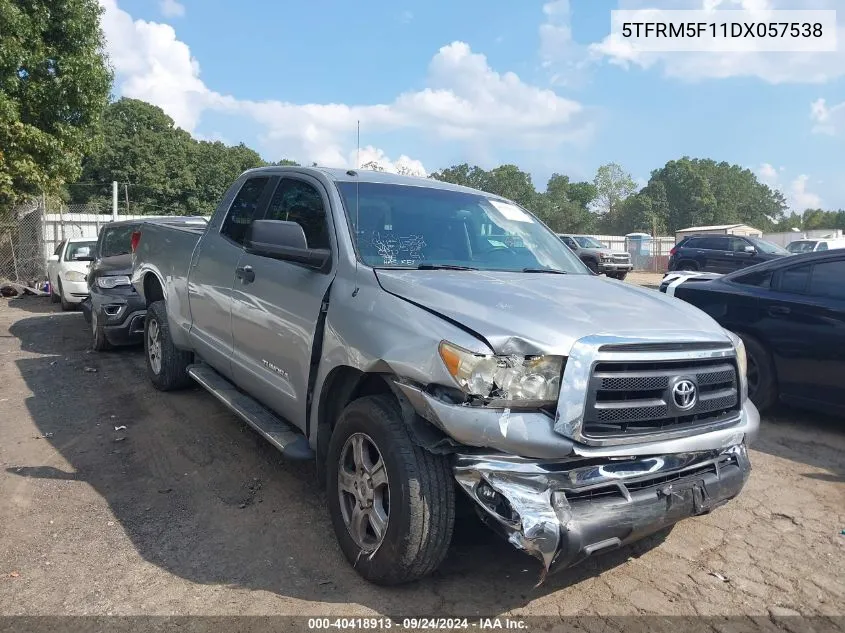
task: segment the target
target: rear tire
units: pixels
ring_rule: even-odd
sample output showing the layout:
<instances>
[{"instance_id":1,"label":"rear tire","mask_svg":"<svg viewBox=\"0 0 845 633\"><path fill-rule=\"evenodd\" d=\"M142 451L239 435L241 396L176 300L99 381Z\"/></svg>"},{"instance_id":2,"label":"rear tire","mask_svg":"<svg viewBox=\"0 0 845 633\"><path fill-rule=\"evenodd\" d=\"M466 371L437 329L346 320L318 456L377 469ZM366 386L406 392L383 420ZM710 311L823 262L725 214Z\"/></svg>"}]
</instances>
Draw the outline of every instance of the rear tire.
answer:
<instances>
[{"instance_id":1,"label":"rear tire","mask_svg":"<svg viewBox=\"0 0 845 633\"><path fill-rule=\"evenodd\" d=\"M699 266L696 261L686 260L679 262L679 263L676 269L678 271L686 271L695 272L699 271Z\"/></svg>"},{"instance_id":2,"label":"rear tire","mask_svg":"<svg viewBox=\"0 0 845 633\"><path fill-rule=\"evenodd\" d=\"M155 387L163 392L185 388L193 382L187 373L187 368L193 361L193 353L176 348L170 336L167 318L165 301L161 300L153 303L148 307L144 327L144 341L145 357L148 376Z\"/></svg>"},{"instance_id":3,"label":"rear tire","mask_svg":"<svg viewBox=\"0 0 845 633\"><path fill-rule=\"evenodd\" d=\"M448 458L430 453L414 443L411 439L396 402L388 395L376 395L355 400L344 409L332 434L327 456L327 493L330 516L340 546L347 559L362 577L375 584L393 585L414 581L434 571L444 559L451 541L455 516L455 487ZM349 458L350 450L354 453L356 439L366 448L365 468L361 469ZM366 514L364 531L354 529L355 512ZM379 522L384 525L381 537L377 536L371 515L379 510ZM374 500L364 495L362 503L356 495L365 486ZM373 534L368 544L361 535L371 529ZM342 468L347 474L342 488L339 478ZM385 487L387 491L387 513L383 512ZM372 477L363 473L382 473Z\"/></svg>"},{"instance_id":4,"label":"rear tire","mask_svg":"<svg viewBox=\"0 0 845 633\"><path fill-rule=\"evenodd\" d=\"M737 333L745 344L748 366L748 377L749 397L760 412L764 412L775 404L778 399L778 389L776 373L773 359L771 355L761 342L754 337L743 333Z\"/></svg>"}]
</instances>

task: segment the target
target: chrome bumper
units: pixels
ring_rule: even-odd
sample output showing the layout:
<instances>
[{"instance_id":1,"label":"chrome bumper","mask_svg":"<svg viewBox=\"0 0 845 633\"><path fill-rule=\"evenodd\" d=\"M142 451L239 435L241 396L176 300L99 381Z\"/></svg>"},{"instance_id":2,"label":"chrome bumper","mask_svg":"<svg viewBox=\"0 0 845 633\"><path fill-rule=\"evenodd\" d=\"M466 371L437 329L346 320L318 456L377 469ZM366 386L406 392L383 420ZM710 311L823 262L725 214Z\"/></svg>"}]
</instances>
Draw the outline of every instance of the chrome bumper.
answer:
<instances>
[{"instance_id":1,"label":"chrome bumper","mask_svg":"<svg viewBox=\"0 0 845 633\"><path fill-rule=\"evenodd\" d=\"M476 503L485 522L505 535L511 544L539 559L543 565L542 582L546 574L576 565L592 555L629 544L688 517L706 514L739 494L750 474L751 465L744 442L722 450L609 460L599 465L581 460L548 462L508 456L458 455L453 472L459 485Z\"/></svg>"}]
</instances>

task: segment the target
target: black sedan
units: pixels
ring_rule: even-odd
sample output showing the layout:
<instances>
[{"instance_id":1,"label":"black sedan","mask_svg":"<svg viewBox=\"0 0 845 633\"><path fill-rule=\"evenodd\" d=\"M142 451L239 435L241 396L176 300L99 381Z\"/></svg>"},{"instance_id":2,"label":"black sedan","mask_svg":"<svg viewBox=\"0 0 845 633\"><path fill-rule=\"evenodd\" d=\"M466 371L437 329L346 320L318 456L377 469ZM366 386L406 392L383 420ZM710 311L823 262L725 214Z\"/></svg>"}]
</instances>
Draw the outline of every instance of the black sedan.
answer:
<instances>
[{"instance_id":1,"label":"black sedan","mask_svg":"<svg viewBox=\"0 0 845 633\"><path fill-rule=\"evenodd\" d=\"M780 258L722 276L711 273L667 273L660 286L660 291L691 303L710 315L725 328L738 334L743 340L747 351L749 396L761 411L780 400L795 405L845 416L845 250L810 253Z\"/></svg>"},{"instance_id":2,"label":"black sedan","mask_svg":"<svg viewBox=\"0 0 845 633\"><path fill-rule=\"evenodd\" d=\"M132 269L131 250L132 233L139 227L138 222L120 221L107 224L101 230L87 278L90 295L81 305L86 321L90 324L92 333L92 347L99 352L115 346L136 344L142 342L146 305L130 283Z\"/></svg>"}]
</instances>

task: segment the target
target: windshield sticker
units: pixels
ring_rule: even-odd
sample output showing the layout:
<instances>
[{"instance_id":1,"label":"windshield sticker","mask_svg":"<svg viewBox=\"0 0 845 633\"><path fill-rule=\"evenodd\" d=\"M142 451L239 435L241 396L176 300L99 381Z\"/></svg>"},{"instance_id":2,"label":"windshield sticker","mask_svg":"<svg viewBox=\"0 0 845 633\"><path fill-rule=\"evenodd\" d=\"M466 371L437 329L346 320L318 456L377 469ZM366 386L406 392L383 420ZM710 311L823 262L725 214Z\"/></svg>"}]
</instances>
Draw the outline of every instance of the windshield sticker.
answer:
<instances>
[{"instance_id":1,"label":"windshield sticker","mask_svg":"<svg viewBox=\"0 0 845 633\"><path fill-rule=\"evenodd\" d=\"M422 250L426 245L422 235L414 235L402 237L384 236L376 232L373 236L372 243L381 258L384 265L416 265L423 259Z\"/></svg>"},{"instance_id":2,"label":"windshield sticker","mask_svg":"<svg viewBox=\"0 0 845 633\"><path fill-rule=\"evenodd\" d=\"M511 204L496 200L488 199L488 202L494 207L508 220L527 223L533 223L532 218L520 208Z\"/></svg>"}]
</instances>

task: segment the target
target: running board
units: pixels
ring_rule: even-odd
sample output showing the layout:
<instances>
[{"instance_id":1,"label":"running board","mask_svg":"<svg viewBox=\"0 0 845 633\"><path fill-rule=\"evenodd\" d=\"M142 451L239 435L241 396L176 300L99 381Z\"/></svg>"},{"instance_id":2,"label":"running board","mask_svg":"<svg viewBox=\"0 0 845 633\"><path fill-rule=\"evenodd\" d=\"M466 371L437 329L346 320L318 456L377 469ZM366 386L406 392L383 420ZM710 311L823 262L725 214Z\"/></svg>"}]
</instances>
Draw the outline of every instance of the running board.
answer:
<instances>
[{"instance_id":1,"label":"running board","mask_svg":"<svg viewBox=\"0 0 845 633\"><path fill-rule=\"evenodd\" d=\"M186 373L268 441L282 452L285 457L294 460L312 460L315 456L305 436L295 430L248 395L242 392L212 368L204 364L195 364L188 367Z\"/></svg>"}]
</instances>

